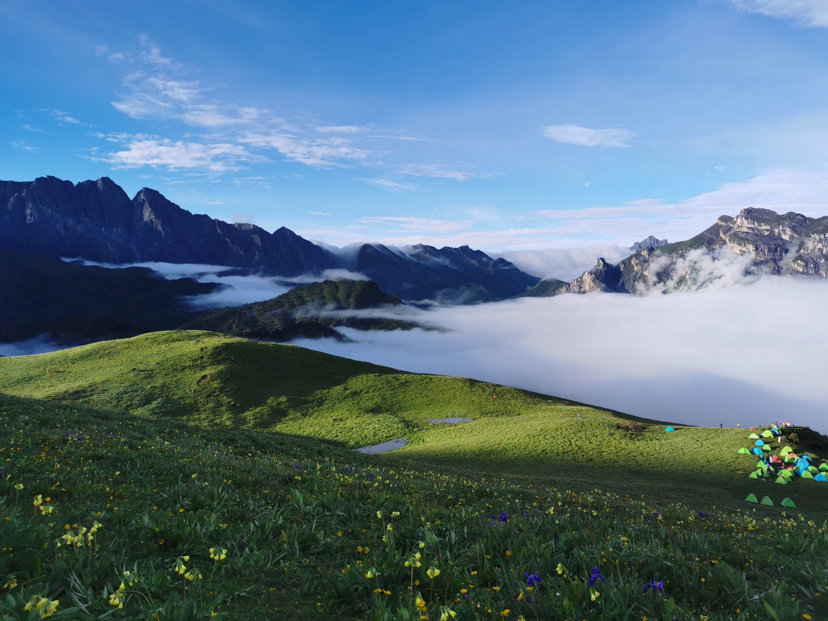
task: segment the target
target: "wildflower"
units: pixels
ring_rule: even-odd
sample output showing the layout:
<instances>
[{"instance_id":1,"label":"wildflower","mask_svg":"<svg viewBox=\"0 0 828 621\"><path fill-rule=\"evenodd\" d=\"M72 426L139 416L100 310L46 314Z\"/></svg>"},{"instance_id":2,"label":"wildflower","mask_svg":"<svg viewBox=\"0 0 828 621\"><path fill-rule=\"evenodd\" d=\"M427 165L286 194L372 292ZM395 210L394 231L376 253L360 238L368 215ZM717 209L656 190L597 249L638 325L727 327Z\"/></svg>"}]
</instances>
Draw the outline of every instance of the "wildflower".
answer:
<instances>
[{"instance_id":1,"label":"wildflower","mask_svg":"<svg viewBox=\"0 0 828 621\"><path fill-rule=\"evenodd\" d=\"M421 567L421 555L418 551L404 563L404 567Z\"/></svg>"},{"instance_id":2,"label":"wildflower","mask_svg":"<svg viewBox=\"0 0 828 621\"><path fill-rule=\"evenodd\" d=\"M210 548L209 551L210 558L218 562L226 560L227 551L226 549Z\"/></svg>"},{"instance_id":3,"label":"wildflower","mask_svg":"<svg viewBox=\"0 0 828 621\"><path fill-rule=\"evenodd\" d=\"M604 577L600 573L599 569L597 566L592 569L591 575L589 581L589 586L594 586L599 579L603 584L605 582Z\"/></svg>"},{"instance_id":4,"label":"wildflower","mask_svg":"<svg viewBox=\"0 0 828 621\"><path fill-rule=\"evenodd\" d=\"M563 575L565 571L565 569L563 565L559 562L556 568L558 575Z\"/></svg>"},{"instance_id":5,"label":"wildflower","mask_svg":"<svg viewBox=\"0 0 828 621\"><path fill-rule=\"evenodd\" d=\"M426 572L429 578L433 580L435 578L440 574L440 570L439 569L432 566Z\"/></svg>"},{"instance_id":6,"label":"wildflower","mask_svg":"<svg viewBox=\"0 0 828 621\"><path fill-rule=\"evenodd\" d=\"M189 556L183 556L185 557L180 557L176 559L174 570L180 575L184 575L187 570L187 568L184 561L189 561Z\"/></svg>"},{"instance_id":7,"label":"wildflower","mask_svg":"<svg viewBox=\"0 0 828 621\"><path fill-rule=\"evenodd\" d=\"M202 574L201 574L200 570L196 569L188 571L184 575L185 579L190 581L199 580L203 578Z\"/></svg>"},{"instance_id":8,"label":"wildflower","mask_svg":"<svg viewBox=\"0 0 828 621\"><path fill-rule=\"evenodd\" d=\"M440 617L440 621L447 621L456 617L457 613L449 608L444 608Z\"/></svg>"},{"instance_id":9,"label":"wildflower","mask_svg":"<svg viewBox=\"0 0 828 621\"><path fill-rule=\"evenodd\" d=\"M46 597L35 595L29 601L24 608L24 611L29 612L34 611L38 612L40 618L47 618L53 615L56 611L59 605L58 600L50 600Z\"/></svg>"},{"instance_id":10,"label":"wildflower","mask_svg":"<svg viewBox=\"0 0 828 621\"><path fill-rule=\"evenodd\" d=\"M510 613L510 609L506 608L508 609L504 609L500 614L500 616L504 617L508 617Z\"/></svg>"},{"instance_id":11,"label":"wildflower","mask_svg":"<svg viewBox=\"0 0 828 621\"><path fill-rule=\"evenodd\" d=\"M415 603L416 607L420 610L422 610L426 608L426 603L424 599L422 598L420 594L417 594L415 601Z\"/></svg>"},{"instance_id":12,"label":"wildflower","mask_svg":"<svg viewBox=\"0 0 828 621\"><path fill-rule=\"evenodd\" d=\"M3 586L3 589L8 590L12 590L16 588L18 584L15 574L11 574Z\"/></svg>"},{"instance_id":13,"label":"wildflower","mask_svg":"<svg viewBox=\"0 0 828 621\"><path fill-rule=\"evenodd\" d=\"M382 519L382 512L377 510L376 515L378 519Z\"/></svg>"},{"instance_id":14,"label":"wildflower","mask_svg":"<svg viewBox=\"0 0 828 621\"><path fill-rule=\"evenodd\" d=\"M400 516L400 512L398 511L393 511L391 515L392 518L396 518Z\"/></svg>"},{"instance_id":15,"label":"wildflower","mask_svg":"<svg viewBox=\"0 0 828 621\"><path fill-rule=\"evenodd\" d=\"M599 592L592 589L590 589L590 595L591 601L595 601L600 597L600 593Z\"/></svg>"},{"instance_id":16,"label":"wildflower","mask_svg":"<svg viewBox=\"0 0 828 621\"><path fill-rule=\"evenodd\" d=\"M541 582L541 579L539 575L539 570L533 573L535 574L530 574L524 571L524 575L527 580L527 587L533 587Z\"/></svg>"},{"instance_id":17,"label":"wildflower","mask_svg":"<svg viewBox=\"0 0 828 621\"><path fill-rule=\"evenodd\" d=\"M24 485L22 483L18 483L14 485L15 490L19 491L23 489L24 489Z\"/></svg>"},{"instance_id":18,"label":"wildflower","mask_svg":"<svg viewBox=\"0 0 828 621\"><path fill-rule=\"evenodd\" d=\"M373 579L377 574L373 568L367 571L364 575L365 578L369 579Z\"/></svg>"},{"instance_id":19,"label":"wildflower","mask_svg":"<svg viewBox=\"0 0 828 621\"><path fill-rule=\"evenodd\" d=\"M663 581L661 580L657 582L652 581L644 585L644 589L643 592L646 593L651 589L655 591L660 591L658 592L663 593Z\"/></svg>"},{"instance_id":20,"label":"wildflower","mask_svg":"<svg viewBox=\"0 0 828 621\"><path fill-rule=\"evenodd\" d=\"M32 503L35 508L40 508L40 507L43 503L42 496L41 494L38 494L35 498Z\"/></svg>"}]
</instances>

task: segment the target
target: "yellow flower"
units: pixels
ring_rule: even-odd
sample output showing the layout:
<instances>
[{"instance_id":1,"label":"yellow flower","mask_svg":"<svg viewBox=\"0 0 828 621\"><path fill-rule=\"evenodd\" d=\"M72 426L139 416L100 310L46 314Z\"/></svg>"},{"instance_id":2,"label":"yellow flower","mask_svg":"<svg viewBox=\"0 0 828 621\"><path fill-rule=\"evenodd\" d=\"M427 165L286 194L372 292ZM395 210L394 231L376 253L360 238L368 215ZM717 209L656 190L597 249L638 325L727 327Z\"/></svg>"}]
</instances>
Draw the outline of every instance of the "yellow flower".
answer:
<instances>
[{"instance_id":1,"label":"yellow flower","mask_svg":"<svg viewBox=\"0 0 828 621\"><path fill-rule=\"evenodd\" d=\"M20 483L18 483L14 485L15 490L19 491L23 489L24 489L24 485Z\"/></svg>"},{"instance_id":2,"label":"yellow flower","mask_svg":"<svg viewBox=\"0 0 828 621\"><path fill-rule=\"evenodd\" d=\"M500 614L500 616L504 617L508 617L510 613L510 609L506 608L508 609L504 609Z\"/></svg>"},{"instance_id":3,"label":"yellow flower","mask_svg":"<svg viewBox=\"0 0 828 621\"><path fill-rule=\"evenodd\" d=\"M400 512L398 511L393 511L391 515L392 518L395 518L400 516Z\"/></svg>"},{"instance_id":4,"label":"yellow flower","mask_svg":"<svg viewBox=\"0 0 828 621\"><path fill-rule=\"evenodd\" d=\"M557 564L556 570L559 575L561 575L564 573L565 569L561 562Z\"/></svg>"},{"instance_id":5,"label":"yellow flower","mask_svg":"<svg viewBox=\"0 0 828 621\"><path fill-rule=\"evenodd\" d=\"M210 548L209 551L210 558L218 562L222 561L226 559L227 551L226 549Z\"/></svg>"},{"instance_id":6,"label":"yellow flower","mask_svg":"<svg viewBox=\"0 0 828 621\"><path fill-rule=\"evenodd\" d=\"M375 571L373 569L369 569L364 575L364 577L368 579L372 579L377 575Z\"/></svg>"},{"instance_id":7,"label":"yellow flower","mask_svg":"<svg viewBox=\"0 0 828 621\"><path fill-rule=\"evenodd\" d=\"M123 600L119 596L118 592L109 595L109 604L114 607L121 609L123 609Z\"/></svg>"},{"instance_id":8,"label":"yellow flower","mask_svg":"<svg viewBox=\"0 0 828 621\"><path fill-rule=\"evenodd\" d=\"M199 570L195 569L189 571L184 574L185 579L192 581L195 580L200 580L203 576Z\"/></svg>"},{"instance_id":9,"label":"yellow flower","mask_svg":"<svg viewBox=\"0 0 828 621\"><path fill-rule=\"evenodd\" d=\"M457 616L456 612L448 608L443 610L439 621L449 621L449 619L453 619Z\"/></svg>"},{"instance_id":10,"label":"yellow flower","mask_svg":"<svg viewBox=\"0 0 828 621\"><path fill-rule=\"evenodd\" d=\"M180 575L184 575L187 570L186 566L183 559L189 560L189 557L180 557L176 560L174 570Z\"/></svg>"},{"instance_id":11,"label":"yellow flower","mask_svg":"<svg viewBox=\"0 0 828 621\"><path fill-rule=\"evenodd\" d=\"M376 515L378 519L382 519L382 512L377 510Z\"/></svg>"},{"instance_id":12,"label":"yellow flower","mask_svg":"<svg viewBox=\"0 0 828 621\"><path fill-rule=\"evenodd\" d=\"M10 575L3 587L4 589L8 590L12 590L17 587L18 582L15 575Z\"/></svg>"},{"instance_id":13,"label":"yellow flower","mask_svg":"<svg viewBox=\"0 0 828 621\"><path fill-rule=\"evenodd\" d=\"M423 609L426 607L426 603L424 599L422 598L420 594L416 595L415 604L416 605L418 609Z\"/></svg>"},{"instance_id":14,"label":"yellow flower","mask_svg":"<svg viewBox=\"0 0 828 621\"><path fill-rule=\"evenodd\" d=\"M33 501L33 506L39 509L42 504L43 504L42 495L38 494Z\"/></svg>"},{"instance_id":15,"label":"yellow flower","mask_svg":"<svg viewBox=\"0 0 828 621\"><path fill-rule=\"evenodd\" d=\"M599 592L592 589L590 589L590 593L591 601L595 601L600 597L600 593Z\"/></svg>"},{"instance_id":16,"label":"yellow flower","mask_svg":"<svg viewBox=\"0 0 828 621\"><path fill-rule=\"evenodd\" d=\"M430 567L426 572L429 578L433 580L435 578L440 574L440 570L439 569L434 567Z\"/></svg>"}]
</instances>

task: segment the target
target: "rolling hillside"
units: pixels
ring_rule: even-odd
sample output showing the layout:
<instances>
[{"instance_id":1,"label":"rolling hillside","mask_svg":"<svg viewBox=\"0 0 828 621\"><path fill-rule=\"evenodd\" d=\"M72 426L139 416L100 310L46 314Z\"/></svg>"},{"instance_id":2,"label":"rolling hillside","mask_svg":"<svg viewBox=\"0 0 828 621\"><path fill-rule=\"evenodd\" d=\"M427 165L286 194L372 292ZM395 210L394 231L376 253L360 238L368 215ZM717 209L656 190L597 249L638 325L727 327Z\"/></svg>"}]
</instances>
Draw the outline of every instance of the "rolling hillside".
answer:
<instances>
[{"instance_id":1,"label":"rolling hillside","mask_svg":"<svg viewBox=\"0 0 828 621\"><path fill-rule=\"evenodd\" d=\"M161 332L36 356L0 359L0 540L0 575L6 595L0 599L0 613L9 618L114 616L128 619L287 618L401 619L636 618L820 618L828 592L825 488L815 481L797 481L784 488L746 479L753 462L735 451L746 443L747 431L679 427L668 434L664 425L548 397L466 379L410 374L287 346L254 342L202 332ZM347 449L403 436L412 440L408 447L387 455L366 456ZM796 500L798 510L744 504L742 500L747 489ZM475 420L452 426L429 423L430 418L467 417Z\"/></svg>"}]
</instances>

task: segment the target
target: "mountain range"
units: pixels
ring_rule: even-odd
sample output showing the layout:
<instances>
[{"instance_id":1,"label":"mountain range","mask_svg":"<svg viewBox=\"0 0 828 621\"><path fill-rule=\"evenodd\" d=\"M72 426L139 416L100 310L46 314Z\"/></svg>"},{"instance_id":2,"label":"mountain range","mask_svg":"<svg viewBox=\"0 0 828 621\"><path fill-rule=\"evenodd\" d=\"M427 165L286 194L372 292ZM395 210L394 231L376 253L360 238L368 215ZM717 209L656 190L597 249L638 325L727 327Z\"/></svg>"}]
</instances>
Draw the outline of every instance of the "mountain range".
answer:
<instances>
[{"instance_id":1,"label":"mountain range","mask_svg":"<svg viewBox=\"0 0 828 621\"><path fill-rule=\"evenodd\" d=\"M565 293L586 293L594 291L642 294L694 290L716 285L746 282L767 274L828 278L828 217L812 218L793 212L779 214L771 210L750 207L744 209L735 217L723 215L712 226L689 240L670 244L646 244L651 239L643 240L641 249L616 264L611 264L599 257L593 267L571 282L546 278L527 292L526 296L547 296Z\"/></svg>"},{"instance_id":2,"label":"mountain range","mask_svg":"<svg viewBox=\"0 0 828 621\"><path fill-rule=\"evenodd\" d=\"M184 210L153 189L143 188L132 199L114 182L106 177L76 184L49 176L29 182L0 181L0 247L16 250L40 252L62 257L81 257L96 262L125 263L156 261L231 266L266 275L292 276L321 273L329 269L345 269L362 273L378 283L386 293L408 300L435 299L439 301L466 303L502 299L522 294L540 280L501 258L493 259L484 253L465 246L457 248L417 245L405 251L378 244L364 244L340 254L319 246L282 227L271 233L253 224L230 223Z\"/></svg>"}]
</instances>

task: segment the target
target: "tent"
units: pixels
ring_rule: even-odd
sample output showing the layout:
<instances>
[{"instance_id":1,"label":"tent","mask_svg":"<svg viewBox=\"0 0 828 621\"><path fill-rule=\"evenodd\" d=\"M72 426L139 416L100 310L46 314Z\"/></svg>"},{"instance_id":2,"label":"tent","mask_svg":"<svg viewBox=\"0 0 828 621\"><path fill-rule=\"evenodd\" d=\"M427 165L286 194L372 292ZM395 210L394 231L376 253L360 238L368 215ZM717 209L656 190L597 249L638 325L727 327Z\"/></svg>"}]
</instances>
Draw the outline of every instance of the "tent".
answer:
<instances>
[{"instance_id":1,"label":"tent","mask_svg":"<svg viewBox=\"0 0 828 621\"><path fill-rule=\"evenodd\" d=\"M815 481L826 482L828 482L828 477L823 473L819 473L813 477Z\"/></svg>"},{"instance_id":2,"label":"tent","mask_svg":"<svg viewBox=\"0 0 828 621\"><path fill-rule=\"evenodd\" d=\"M765 445L761 447L763 451L770 452L772 451L772 449L769 445Z\"/></svg>"},{"instance_id":3,"label":"tent","mask_svg":"<svg viewBox=\"0 0 828 621\"><path fill-rule=\"evenodd\" d=\"M774 482L777 484L781 484L783 485L788 483L788 480L784 477L780 475L781 476L778 476Z\"/></svg>"},{"instance_id":4,"label":"tent","mask_svg":"<svg viewBox=\"0 0 828 621\"><path fill-rule=\"evenodd\" d=\"M749 455L750 453L749 449L743 447L738 450L738 454L742 454Z\"/></svg>"},{"instance_id":5,"label":"tent","mask_svg":"<svg viewBox=\"0 0 828 621\"><path fill-rule=\"evenodd\" d=\"M810 459L806 456L804 456L799 458L796 462L796 467L801 471L807 471L810 465Z\"/></svg>"},{"instance_id":6,"label":"tent","mask_svg":"<svg viewBox=\"0 0 828 621\"><path fill-rule=\"evenodd\" d=\"M790 446L787 445L780 450L780 454L781 456L785 456L792 452L792 450Z\"/></svg>"},{"instance_id":7,"label":"tent","mask_svg":"<svg viewBox=\"0 0 828 621\"><path fill-rule=\"evenodd\" d=\"M807 470L803 470L805 471L800 472L800 477L804 479L812 479L815 477Z\"/></svg>"},{"instance_id":8,"label":"tent","mask_svg":"<svg viewBox=\"0 0 828 621\"><path fill-rule=\"evenodd\" d=\"M759 439L759 437L756 433L752 433L747 437L750 439Z\"/></svg>"},{"instance_id":9,"label":"tent","mask_svg":"<svg viewBox=\"0 0 828 621\"><path fill-rule=\"evenodd\" d=\"M767 496L764 496L762 499L760 504L767 506L773 506L774 504L772 500Z\"/></svg>"},{"instance_id":10,"label":"tent","mask_svg":"<svg viewBox=\"0 0 828 621\"><path fill-rule=\"evenodd\" d=\"M755 470L749 474L749 478L756 479L758 479L761 471L757 470Z\"/></svg>"},{"instance_id":11,"label":"tent","mask_svg":"<svg viewBox=\"0 0 828 621\"><path fill-rule=\"evenodd\" d=\"M821 471L828 471L828 463L822 463L819 467L818 469Z\"/></svg>"},{"instance_id":12,"label":"tent","mask_svg":"<svg viewBox=\"0 0 828 621\"><path fill-rule=\"evenodd\" d=\"M787 478L791 478L793 477L793 473L790 469L785 469L780 472L780 476Z\"/></svg>"},{"instance_id":13,"label":"tent","mask_svg":"<svg viewBox=\"0 0 828 621\"><path fill-rule=\"evenodd\" d=\"M665 430L668 432L673 432L676 430L671 426L667 426Z\"/></svg>"},{"instance_id":14,"label":"tent","mask_svg":"<svg viewBox=\"0 0 828 621\"><path fill-rule=\"evenodd\" d=\"M812 474L816 474L820 471L814 466L812 465L808 467L808 471L812 473Z\"/></svg>"},{"instance_id":15,"label":"tent","mask_svg":"<svg viewBox=\"0 0 828 621\"><path fill-rule=\"evenodd\" d=\"M757 439L755 442L755 445L761 447L765 446L765 444L761 439Z\"/></svg>"},{"instance_id":16,"label":"tent","mask_svg":"<svg viewBox=\"0 0 828 621\"><path fill-rule=\"evenodd\" d=\"M780 458L776 455L772 455L770 459L770 462L774 464L780 464L782 463Z\"/></svg>"},{"instance_id":17,"label":"tent","mask_svg":"<svg viewBox=\"0 0 828 621\"><path fill-rule=\"evenodd\" d=\"M788 497L787 497L782 500L780 504L783 506L788 507L796 507L796 505L793 500Z\"/></svg>"},{"instance_id":18,"label":"tent","mask_svg":"<svg viewBox=\"0 0 828 621\"><path fill-rule=\"evenodd\" d=\"M765 430L761 435L762 437L767 438L772 438L774 434L769 430Z\"/></svg>"},{"instance_id":19,"label":"tent","mask_svg":"<svg viewBox=\"0 0 828 621\"><path fill-rule=\"evenodd\" d=\"M750 452L756 455L761 456L762 454L762 449L761 449L758 447L754 447Z\"/></svg>"},{"instance_id":20,"label":"tent","mask_svg":"<svg viewBox=\"0 0 828 621\"><path fill-rule=\"evenodd\" d=\"M756 496L754 493L750 493L745 499L746 502L757 503L758 501Z\"/></svg>"}]
</instances>

